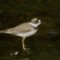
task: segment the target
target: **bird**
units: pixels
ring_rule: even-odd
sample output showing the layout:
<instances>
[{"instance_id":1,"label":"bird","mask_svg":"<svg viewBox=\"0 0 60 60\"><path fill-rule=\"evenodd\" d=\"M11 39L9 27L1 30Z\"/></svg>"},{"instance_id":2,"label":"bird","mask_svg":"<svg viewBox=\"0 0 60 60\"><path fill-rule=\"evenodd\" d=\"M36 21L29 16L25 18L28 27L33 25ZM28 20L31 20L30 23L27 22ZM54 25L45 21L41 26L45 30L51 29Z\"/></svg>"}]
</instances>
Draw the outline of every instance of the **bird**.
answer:
<instances>
[{"instance_id":1,"label":"bird","mask_svg":"<svg viewBox=\"0 0 60 60\"><path fill-rule=\"evenodd\" d=\"M23 23L12 28L10 28L4 31L2 31L0 32L11 34L21 37L22 37L22 47L24 51L27 51L27 49L25 45L25 43L24 43L26 38L31 36L35 34L38 30L37 26L38 27L41 23L41 20L37 18L32 18L31 21Z\"/></svg>"}]
</instances>

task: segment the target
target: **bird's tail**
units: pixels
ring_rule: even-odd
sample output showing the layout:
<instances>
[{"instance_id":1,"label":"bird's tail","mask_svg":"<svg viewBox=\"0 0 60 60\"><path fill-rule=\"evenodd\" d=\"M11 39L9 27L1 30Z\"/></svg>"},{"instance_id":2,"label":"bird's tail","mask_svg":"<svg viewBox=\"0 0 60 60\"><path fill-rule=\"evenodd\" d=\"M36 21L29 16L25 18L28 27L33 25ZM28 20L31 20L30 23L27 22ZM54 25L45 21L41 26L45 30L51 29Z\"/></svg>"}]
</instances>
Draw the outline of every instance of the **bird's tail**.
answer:
<instances>
[{"instance_id":1,"label":"bird's tail","mask_svg":"<svg viewBox=\"0 0 60 60\"><path fill-rule=\"evenodd\" d=\"M0 30L0 33L5 33L7 31L5 30Z\"/></svg>"}]
</instances>

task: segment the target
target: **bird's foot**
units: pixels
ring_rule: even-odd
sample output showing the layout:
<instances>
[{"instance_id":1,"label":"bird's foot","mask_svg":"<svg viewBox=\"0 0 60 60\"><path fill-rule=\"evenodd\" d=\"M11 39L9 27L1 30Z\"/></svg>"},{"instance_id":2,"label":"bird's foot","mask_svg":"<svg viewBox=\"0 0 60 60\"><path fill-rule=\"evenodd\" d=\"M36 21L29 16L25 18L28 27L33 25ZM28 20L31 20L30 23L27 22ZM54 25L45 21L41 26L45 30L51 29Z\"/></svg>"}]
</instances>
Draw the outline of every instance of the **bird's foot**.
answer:
<instances>
[{"instance_id":1,"label":"bird's foot","mask_svg":"<svg viewBox=\"0 0 60 60\"><path fill-rule=\"evenodd\" d=\"M22 49L29 54L31 54L31 52L30 48L24 48L26 49Z\"/></svg>"}]
</instances>

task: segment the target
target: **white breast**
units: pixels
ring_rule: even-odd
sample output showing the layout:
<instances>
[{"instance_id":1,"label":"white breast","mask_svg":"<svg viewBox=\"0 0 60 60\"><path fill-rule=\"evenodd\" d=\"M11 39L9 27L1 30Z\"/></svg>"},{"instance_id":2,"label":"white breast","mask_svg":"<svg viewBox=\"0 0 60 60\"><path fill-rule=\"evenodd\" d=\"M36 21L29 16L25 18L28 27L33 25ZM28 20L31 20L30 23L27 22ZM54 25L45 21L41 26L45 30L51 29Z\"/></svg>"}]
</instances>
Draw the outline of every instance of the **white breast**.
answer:
<instances>
[{"instance_id":1,"label":"white breast","mask_svg":"<svg viewBox=\"0 0 60 60\"><path fill-rule=\"evenodd\" d=\"M23 37L28 37L33 35L38 31L36 30L31 30L31 31L23 33L18 33L15 35Z\"/></svg>"}]
</instances>

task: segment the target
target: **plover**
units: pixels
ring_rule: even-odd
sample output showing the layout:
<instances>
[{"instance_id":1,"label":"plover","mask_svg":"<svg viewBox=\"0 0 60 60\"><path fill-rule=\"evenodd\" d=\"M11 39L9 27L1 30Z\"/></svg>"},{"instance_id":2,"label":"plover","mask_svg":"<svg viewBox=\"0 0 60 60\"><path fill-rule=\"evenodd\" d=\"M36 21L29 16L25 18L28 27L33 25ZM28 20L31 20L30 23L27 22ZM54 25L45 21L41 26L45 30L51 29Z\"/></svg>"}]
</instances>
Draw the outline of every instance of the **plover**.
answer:
<instances>
[{"instance_id":1,"label":"plover","mask_svg":"<svg viewBox=\"0 0 60 60\"><path fill-rule=\"evenodd\" d=\"M36 28L41 24L41 20L40 19L38 20L37 18L33 18L30 22L23 23L13 28L11 28L4 31L6 32L2 31L2 32L11 34L22 37L22 44L23 50L25 50L26 52L27 49L24 43L25 39L26 38L33 35L37 32L38 29Z\"/></svg>"}]
</instances>

